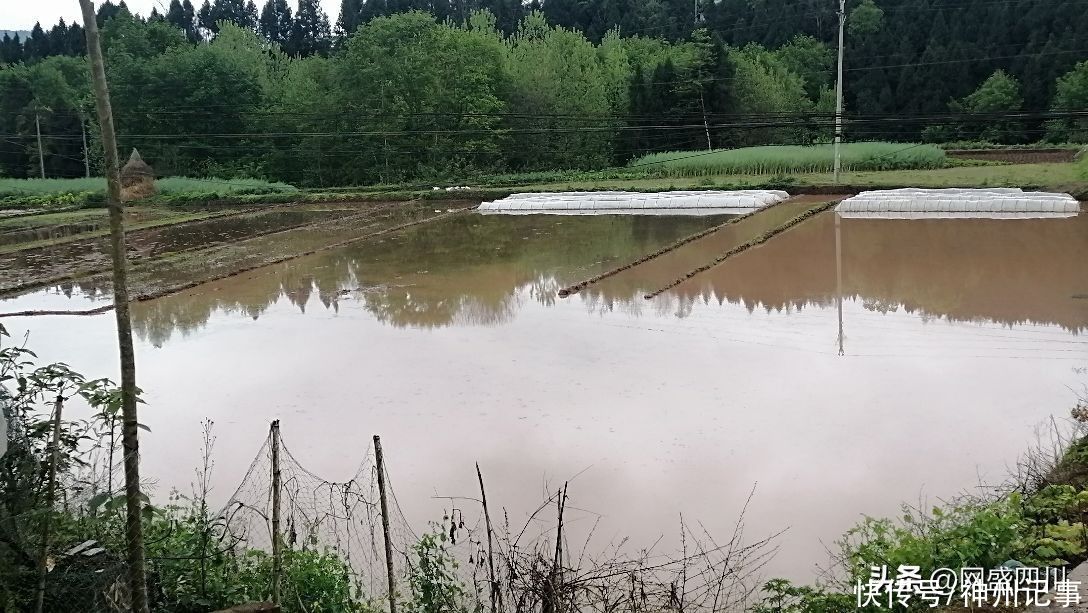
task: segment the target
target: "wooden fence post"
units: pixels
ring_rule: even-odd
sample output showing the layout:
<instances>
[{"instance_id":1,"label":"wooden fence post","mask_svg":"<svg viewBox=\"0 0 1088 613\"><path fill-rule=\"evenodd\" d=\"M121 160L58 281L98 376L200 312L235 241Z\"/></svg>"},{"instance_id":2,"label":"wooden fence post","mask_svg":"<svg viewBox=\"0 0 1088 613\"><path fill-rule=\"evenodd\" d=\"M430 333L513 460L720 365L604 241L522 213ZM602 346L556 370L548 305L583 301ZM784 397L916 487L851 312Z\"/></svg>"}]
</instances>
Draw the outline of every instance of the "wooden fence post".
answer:
<instances>
[{"instance_id":1,"label":"wooden fence post","mask_svg":"<svg viewBox=\"0 0 1088 613\"><path fill-rule=\"evenodd\" d=\"M390 533L388 508L386 490L384 462L380 438L377 434L373 438L374 443L382 523L387 571L389 608L391 613L396 613L395 592L395 582Z\"/></svg>"},{"instance_id":2,"label":"wooden fence post","mask_svg":"<svg viewBox=\"0 0 1088 613\"><path fill-rule=\"evenodd\" d=\"M476 467L481 493L481 500L484 514L488 545L488 564L490 591L490 599L491 613L497 613L497 600L502 597L499 592L499 585L496 578L493 556L493 531L488 509L482 473L478 463L476 463Z\"/></svg>"},{"instance_id":3,"label":"wooden fence post","mask_svg":"<svg viewBox=\"0 0 1088 613\"><path fill-rule=\"evenodd\" d=\"M281 510L281 479L280 456L280 429L279 420L274 420L271 425L272 486L272 554L273 558L272 573L272 603L278 606L281 600L282 561Z\"/></svg>"}]
</instances>

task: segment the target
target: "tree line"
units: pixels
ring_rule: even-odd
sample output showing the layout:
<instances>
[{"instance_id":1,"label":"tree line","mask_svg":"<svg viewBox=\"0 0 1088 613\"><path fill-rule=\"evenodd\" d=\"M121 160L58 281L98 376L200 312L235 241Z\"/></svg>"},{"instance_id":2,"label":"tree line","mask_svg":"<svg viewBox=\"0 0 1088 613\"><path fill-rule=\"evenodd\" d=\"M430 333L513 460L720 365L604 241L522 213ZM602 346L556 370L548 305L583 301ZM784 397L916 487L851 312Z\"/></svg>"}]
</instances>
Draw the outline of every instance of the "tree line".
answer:
<instances>
[{"instance_id":1,"label":"tree line","mask_svg":"<svg viewBox=\"0 0 1088 613\"><path fill-rule=\"evenodd\" d=\"M137 147L159 173L225 177L252 176L304 185L334 185L453 178L478 173L599 168L624 163L648 152L827 141L832 132L836 15L826 2L738 1L698 4L542 1L532 4L485 0L441 4L436 0L346 0L334 28L315 0L301 0L293 12L285 0L267 0L259 10L253 0L207 0L197 10L189 0L172 0L166 13L141 18L121 4L103 3L98 9L122 148ZM1074 32L1056 28L1055 20L1084 21L1074 1L958 0L957 4L858 0L849 7L846 86L847 136L853 139L1026 142L1045 137L1065 141L1088 139L1084 117L1049 119L1042 112L1088 110L1088 68ZM4 38L0 86L0 175L21 177L40 174L36 132L41 129L46 176L83 175L85 130L92 172L97 166L89 89L77 24L60 24L46 31L37 25L14 57L15 40ZM1008 25L1004 39L976 44L967 22L991 34ZM957 47L934 52L938 42Z\"/></svg>"}]
</instances>

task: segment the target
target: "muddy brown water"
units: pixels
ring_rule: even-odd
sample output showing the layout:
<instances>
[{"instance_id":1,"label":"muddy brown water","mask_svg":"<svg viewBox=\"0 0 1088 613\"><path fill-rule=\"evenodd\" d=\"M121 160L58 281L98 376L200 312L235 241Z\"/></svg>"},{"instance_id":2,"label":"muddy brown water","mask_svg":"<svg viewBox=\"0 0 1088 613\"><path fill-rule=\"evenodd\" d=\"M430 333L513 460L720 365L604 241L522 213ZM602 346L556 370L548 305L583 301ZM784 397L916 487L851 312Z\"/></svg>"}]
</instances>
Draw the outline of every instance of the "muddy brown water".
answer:
<instances>
[{"instance_id":1,"label":"muddy brown water","mask_svg":"<svg viewBox=\"0 0 1088 613\"><path fill-rule=\"evenodd\" d=\"M200 418L211 417L218 437L215 496L229 497L276 417L296 458L327 479L348 479L374 433L381 433L400 505L416 527L440 518L451 502L434 496L475 496L477 460L488 482L488 497L517 523L540 502L542 489L569 480L575 527L602 518L594 537L602 544L627 534L638 547L674 539L680 513L716 534L728 534L750 489L757 484L745 526L752 539L789 527L766 574L810 580L835 539L864 515L896 515L901 501L934 500L999 480L1049 416L1066 416L1087 382L1088 360L1088 216L1056 220L843 220L836 235L834 214L823 214L647 302L641 296L764 229L771 217L697 242L561 300L555 290L616 266L723 219L640 217L485 216L466 214L214 282L134 307L140 386L146 391L144 469L163 496L173 487L187 489L199 459ZM30 345L46 360L63 360L92 376L116 376L113 315L100 316L4 320L15 336L30 332ZM100 303L72 288L32 293L0 304L5 311L39 307L78 308Z\"/></svg>"}]
</instances>

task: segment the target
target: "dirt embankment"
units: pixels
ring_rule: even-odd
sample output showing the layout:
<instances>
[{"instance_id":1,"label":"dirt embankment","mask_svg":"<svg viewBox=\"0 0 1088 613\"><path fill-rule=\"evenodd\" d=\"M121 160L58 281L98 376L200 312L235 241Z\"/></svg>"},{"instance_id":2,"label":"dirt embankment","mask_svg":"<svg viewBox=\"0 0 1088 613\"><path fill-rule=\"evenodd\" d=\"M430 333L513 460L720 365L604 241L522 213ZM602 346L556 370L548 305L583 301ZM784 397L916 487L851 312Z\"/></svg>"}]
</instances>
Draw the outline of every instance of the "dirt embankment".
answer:
<instances>
[{"instance_id":1,"label":"dirt embankment","mask_svg":"<svg viewBox=\"0 0 1088 613\"><path fill-rule=\"evenodd\" d=\"M1063 163L1070 163L1074 161L1077 151L1072 149L1048 148L1040 148L1038 149L994 149L972 150L946 150L946 155L953 158L995 162L1002 162L1012 164Z\"/></svg>"}]
</instances>

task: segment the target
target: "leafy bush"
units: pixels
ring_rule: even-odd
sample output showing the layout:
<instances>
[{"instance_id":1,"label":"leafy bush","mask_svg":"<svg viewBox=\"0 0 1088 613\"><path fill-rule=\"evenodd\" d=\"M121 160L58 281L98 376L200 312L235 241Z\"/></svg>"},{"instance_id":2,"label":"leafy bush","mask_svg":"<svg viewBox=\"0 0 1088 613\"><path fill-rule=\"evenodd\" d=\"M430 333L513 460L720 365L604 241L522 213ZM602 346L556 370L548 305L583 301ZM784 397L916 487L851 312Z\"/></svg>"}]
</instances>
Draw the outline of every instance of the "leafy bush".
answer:
<instances>
[{"instance_id":1,"label":"leafy bush","mask_svg":"<svg viewBox=\"0 0 1088 613\"><path fill-rule=\"evenodd\" d=\"M784 579L772 579L763 586L764 599L753 607L752 613L838 613L855 609L856 605L854 597L848 594L836 593L808 586L797 586Z\"/></svg>"},{"instance_id":2,"label":"leafy bush","mask_svg":"<svg viewBox=\"0 0 1088 613\"><path fill-rule=\"evenodd\" d=\"M447 549L447 542L451 539L440 525L432 525L432 530L422 535L413 548L416 560L409 570L409 582L412 596L405 609L413 613L451 613L467 610L464 604L465 588L455 573L459 564ZM456 533L455 525L451 530L451 535Z\"/></svg>"},{"instance_id":3,"label":"leafy bush","mask_svg":"<svg viewBox=\"0 0 1088 613\"><path fill-rule=\"evenodd\" d=\"M272 556L263 550L248 548L222 529L221 523L206 514L197 500L186 504L172 504L163 508L145 507L144 521L146 556L149 562L149 587L154 608L165 613L202 613L246 602L268 600L271 595ZM376 610L354 582L349 568L336 553L303 547L284 549L281 606L284 613L370 613ZM93 538L110 552L124 552L124 497L119 497L120 505L103 505L104 511L91 516L66 518L62 545L69 545ZM175 494L172 499L178 503L186 499Z\"/></svg>"},{"instance_id":4,"label":"leafy bush","mask_svg":"<svg viewBox=\"0 0 1088 613\"><path fill-rule=\"evenodd\" d=\"M647 155L632 162L628 169L645 171L659 176L684 177L720 174L785 174L829 172L834 168L834 148L830 145L812 146L769 146L707 152L682 151ZM935 145L915 145L899 143L870 142L844 144L840 150L843 171L868 171L942 168L945 164L945 152Z\"/></svg>"},{"instance_id":5,"label":"leafy bush","mask_svg":"<svg viewBox=\"0 0 1088 613\"><path fill-rule=\"evenodd\" d=\"M969 567L992 569L1014 561L1030 567L1059 567L1077 564L1088 556L1088 491L1065 484L1054 484L1028 495L1013 493L993 501L968 500L936 507L927 512L904 506L902 517L894 519L867 517L839 540L841 571L839 591L794 585L785 580L775 579L764 585L762 599L753 610L757 613L828 613L855 609L852 585L866 582L873 567L885 566L894 574L900 565L920 567L923 578L939 568L954 569ZM1081 439L1066 452L1062 464L1084 463L1088 458L1088 439ZM918 600L908 610L928 610L928 603Z\"/></svg>"}]
</instances>

